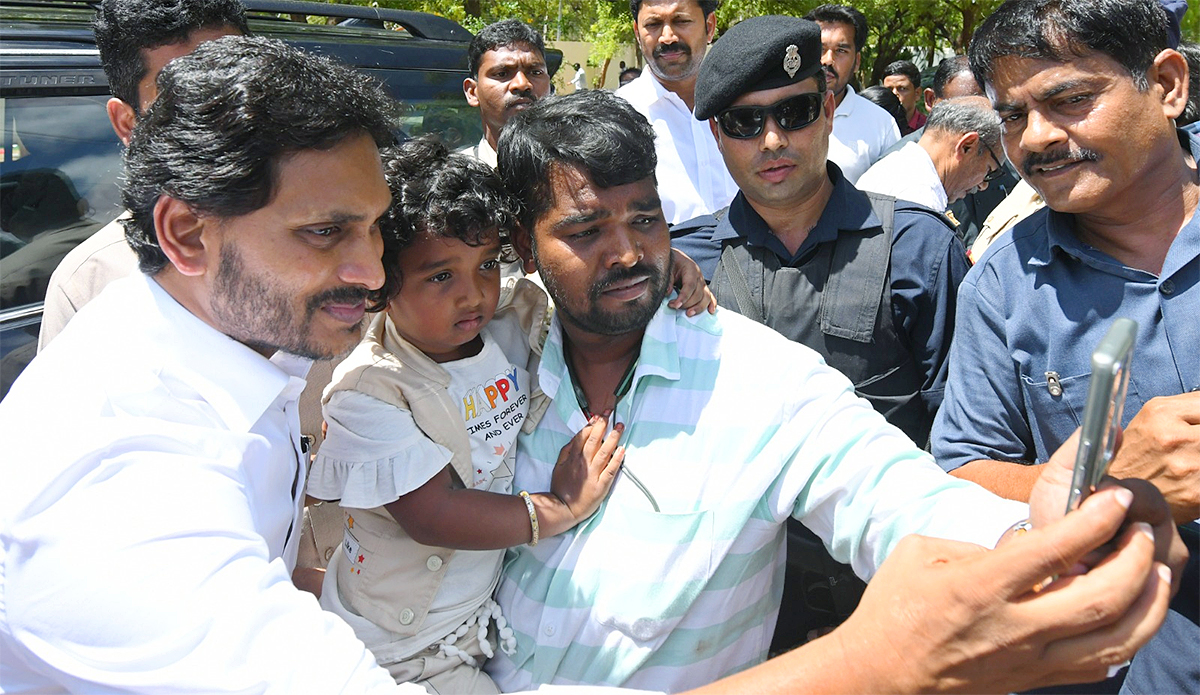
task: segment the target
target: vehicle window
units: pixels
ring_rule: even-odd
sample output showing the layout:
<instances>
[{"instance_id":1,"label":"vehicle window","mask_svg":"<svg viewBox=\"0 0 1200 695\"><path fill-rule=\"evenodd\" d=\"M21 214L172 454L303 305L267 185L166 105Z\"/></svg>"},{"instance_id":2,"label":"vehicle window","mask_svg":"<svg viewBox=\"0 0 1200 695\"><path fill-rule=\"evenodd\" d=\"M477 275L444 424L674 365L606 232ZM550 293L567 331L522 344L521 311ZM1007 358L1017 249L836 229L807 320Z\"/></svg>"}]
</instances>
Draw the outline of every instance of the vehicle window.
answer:
<instances>
[{"instance_id":1,"label":"vehicle window","mask_svg":"<svg viewBox=\"0 0 1200 695\"><path fill-rule=\"evenodd\" d=\"M3 159L0 168L0 311L43 302L49 275L69 250L120 213L118 180L121 170L120 144L111 127L105 109L106 96L11 97L0 100L0 113L3 120Z\"/></svg>"},{"instance_id":2,"label":"vehicle window","mask_svg":"<svg viewBox=\"0 0 1200 695\"><path fill-rule=\"evenodd\" d=\"M382 82L387 90L403 104L400 128L408 135L414 137L436 133L450 150L477 143L482 136L482 125L478 109L468 106L463 93L462 84L465 73L431 71L367 69L363 71Z\"/></svg>"},{"instance_id":3,"label":"vehicle window","mask_svg":"<svg viewBox=\"0 0 1200 695\"><path fill-rule=\"evenodd\" d=\"M3 128L3 140L0 144L0 318L0 396L4 395L15 378L35 354L41 310L50 274L73 247L120 214L118 179L121 169L120 143L110 125L105 107L108 96L38 96L0 98L0 122Z\"/></svg>"}]
</instances>

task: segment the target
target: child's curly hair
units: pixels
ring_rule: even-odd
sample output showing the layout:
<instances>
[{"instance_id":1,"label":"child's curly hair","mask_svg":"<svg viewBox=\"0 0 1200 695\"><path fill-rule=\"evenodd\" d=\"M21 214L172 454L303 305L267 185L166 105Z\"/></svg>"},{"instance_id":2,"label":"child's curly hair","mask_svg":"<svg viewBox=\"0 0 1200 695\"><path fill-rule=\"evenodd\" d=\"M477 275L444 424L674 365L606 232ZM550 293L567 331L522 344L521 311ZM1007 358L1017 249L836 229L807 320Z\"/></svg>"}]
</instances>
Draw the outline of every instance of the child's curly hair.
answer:
<instances>
[{"instance_id":1,"label":"child's curly hair","mask_svg":"<svg viewBox=\"0 0 1200 695\"><path fill-rule=\"evenodd\" d=\"M517 204L490 166L472 157L451 152L438 140L429 137L406 141L399 145L381 150L384 171L392 196L392 205L379 222L385 248L382 260L385 272L385 284L372 297L372 311L382 311L400 290L403 282L399 266L400 254L422 234L455 238L471 246L482 245L486 234L494 229L499 233L502 245L501 261L510 262L517 259L508 242L517 224Z\"/></svg>"}]
</instances>

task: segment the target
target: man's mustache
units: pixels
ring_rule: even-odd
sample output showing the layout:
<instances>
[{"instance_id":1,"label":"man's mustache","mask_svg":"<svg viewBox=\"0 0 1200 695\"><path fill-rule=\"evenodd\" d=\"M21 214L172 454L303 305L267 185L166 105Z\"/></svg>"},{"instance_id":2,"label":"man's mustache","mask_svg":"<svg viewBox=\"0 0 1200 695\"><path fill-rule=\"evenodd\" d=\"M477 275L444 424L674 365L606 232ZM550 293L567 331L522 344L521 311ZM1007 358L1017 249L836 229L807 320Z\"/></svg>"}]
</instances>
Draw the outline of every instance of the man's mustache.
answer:
<instances>
[{"instance_id":1,"label":"man's mustache","mask_svg":"<svg viewBox=\"0 0 1200 695\"><path fill-rule=\"evenodd\" d=\"M344 286L324 291L308 299L306 308L311 313L329 304L357 304L367 300L369 293L366 289L359 287Z\"/></svg>"},{"instance_id":2,"label":"man's mustache","mask_svg":"<svg viewBox=\"0 0 1200 695\"><path fill-rule=\"evenodd\" d=\"M598 299L602 293L615 284L631 279L658 278L661 274L658 268L644 262L640 262L632 266L615 269L593 283L589 291L589 295L592 300Z\"/></svg>"},{"instance_id":3,"label":"man's mustache","mask_svg":"<svg viewBox=\"0 0 1200 695\"><path fill-rule=\"evenodd\" d=\"M537 97L532 90L523 90L513 93L509 93L505 96L504 103L504 108L510 108L525 100L531 103L536 101Z\"/></svg>"},{"instance_id":4,"label":"man's mustache","mask_svg":"<svg viewBox=\"0 0 1200 695\"><path fill-rule=\"evenodd\" d=\"M1056 150L1041 152L1032 152L1027 154L1022 165L1023 173L1027 176L1032 176L1036 167L1045 167L1060 166L1085 161L1097 161L1101 158L1098 152L1085 148L1072 149L1068 147Z\"/></svg>"},{"instance_id":5,"label":"man's mustache","mask_svg":"<svg viewBox=\"0 0 1200 695\"><path fill-rule=\"evenodd\" d=\"M691 49L685 43L677 42L676 43L656 46L652 54L654 58L661 58L664 52L680 52L687 56L691 55Z\"/></svg>"}]
</instances>

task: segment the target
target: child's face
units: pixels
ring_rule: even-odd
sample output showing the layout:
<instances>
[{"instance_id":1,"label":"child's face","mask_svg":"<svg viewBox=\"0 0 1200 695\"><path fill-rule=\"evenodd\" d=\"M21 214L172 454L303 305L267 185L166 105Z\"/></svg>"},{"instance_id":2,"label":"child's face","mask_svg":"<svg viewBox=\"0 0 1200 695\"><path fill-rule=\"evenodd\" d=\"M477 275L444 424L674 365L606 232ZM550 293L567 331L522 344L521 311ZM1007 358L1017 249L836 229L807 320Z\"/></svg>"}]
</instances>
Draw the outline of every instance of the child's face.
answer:
<instances>
[{"instance_id":1,"label":"child's face","mask_svg":"<svg viewBox=\"0 0 1200 695\"><path fill-rule=\"evenodd\" d=\"M389 303L388 312L401 335L436 362L448 362L477 354L483 345L478 334L494 315L500 291L500 239L495 229L483 236L484 244L471 246L458 239L423 234L410 246L400 252L401 290Z\"/></svg>"}]
</instances>

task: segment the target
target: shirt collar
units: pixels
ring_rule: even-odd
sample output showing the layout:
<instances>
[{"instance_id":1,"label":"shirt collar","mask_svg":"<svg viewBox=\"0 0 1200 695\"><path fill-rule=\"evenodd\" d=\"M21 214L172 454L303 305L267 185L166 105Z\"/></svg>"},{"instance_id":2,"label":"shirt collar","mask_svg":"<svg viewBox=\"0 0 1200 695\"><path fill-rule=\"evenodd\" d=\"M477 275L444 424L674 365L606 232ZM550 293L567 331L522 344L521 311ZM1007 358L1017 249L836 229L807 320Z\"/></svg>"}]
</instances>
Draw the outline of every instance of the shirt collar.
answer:
<instances>
[{"instance_id":1,"label":"shirt collar","mask_svg":"<svg viewBox=\"0 0 1200 695\"><path fill-rule=\"evenodd\" d=\"M676 322L683 313L667 306L668 298L664 300L647 325L642 341L630 393L636 393L640 382L644 377L652 375L675 381L679 380L681 375L678 348L678 327ZM570 385L570 378L564 351L562 327L558 312L554 313L538 370L538 382L562 421L569 424L577 413L582 418L578 402Z\"/></svg>"},{"instance_id":2,"label":"shirt collar","mask_svg":"<svg viewBox=\"0 0 1200 695\"><path fill-rule=\"evenodd\" d=\"M635 80L634 85L639 80L645 80L646 85L639 85L640 88L646 90L650 99L649 103L652 105L661 102L669 103L676 108L694 117L680 97L665 87L651 72L649 67L645 67L641 76Z\"/></svg>"},{"instance_id":3,"label":"shirt collar","mask_svg":"<svg viewBox=\"0 0 1200 695\"><path fill-rule=\"evenodd\" d=\"M857 96L852 86L847 85L845 96L840 104L835 108L835 118L844 116L846 117L851 116L856 106Z\"/></svg>"},{"instance_id":4,"label":"shirt collar","mask_svg":"<svg viewBox=\"0 0 1200 695\"><path fill-rule=\"evenodd\" d=\"M835 240L840 231L857 231L881 226L881 222L875 214L867 196L847 181L837 165L827 161L827 173L833 185L833 190L818 221L795 254L790 257L782 243L770 230L765 222L749 203L742 192L738 192L730 206L728 213L719 223L713 234L714 242L744 237L750 245L767 247L781 257L792 261L805 255L818 244Z\"/></svg>"},{"instance_id":5,"label":"shirt collar","mask_svg":"<svg viewBox=\"0 0 1200 695\"><path fill-rule=\"evenodd\" d=\"M186 384L208 403L231 431L247 432L278 399L293 400L298 398L305 385L304 379L312 360L280 352L269 359L205 323L181 305L153 279L138 273L134 281L143 284L138 292L139 300L147 302L144 309L131 314L147 318L148 338L152 342L161 370L160 378L168 377Z\"/></svg>"}]
</instances>

